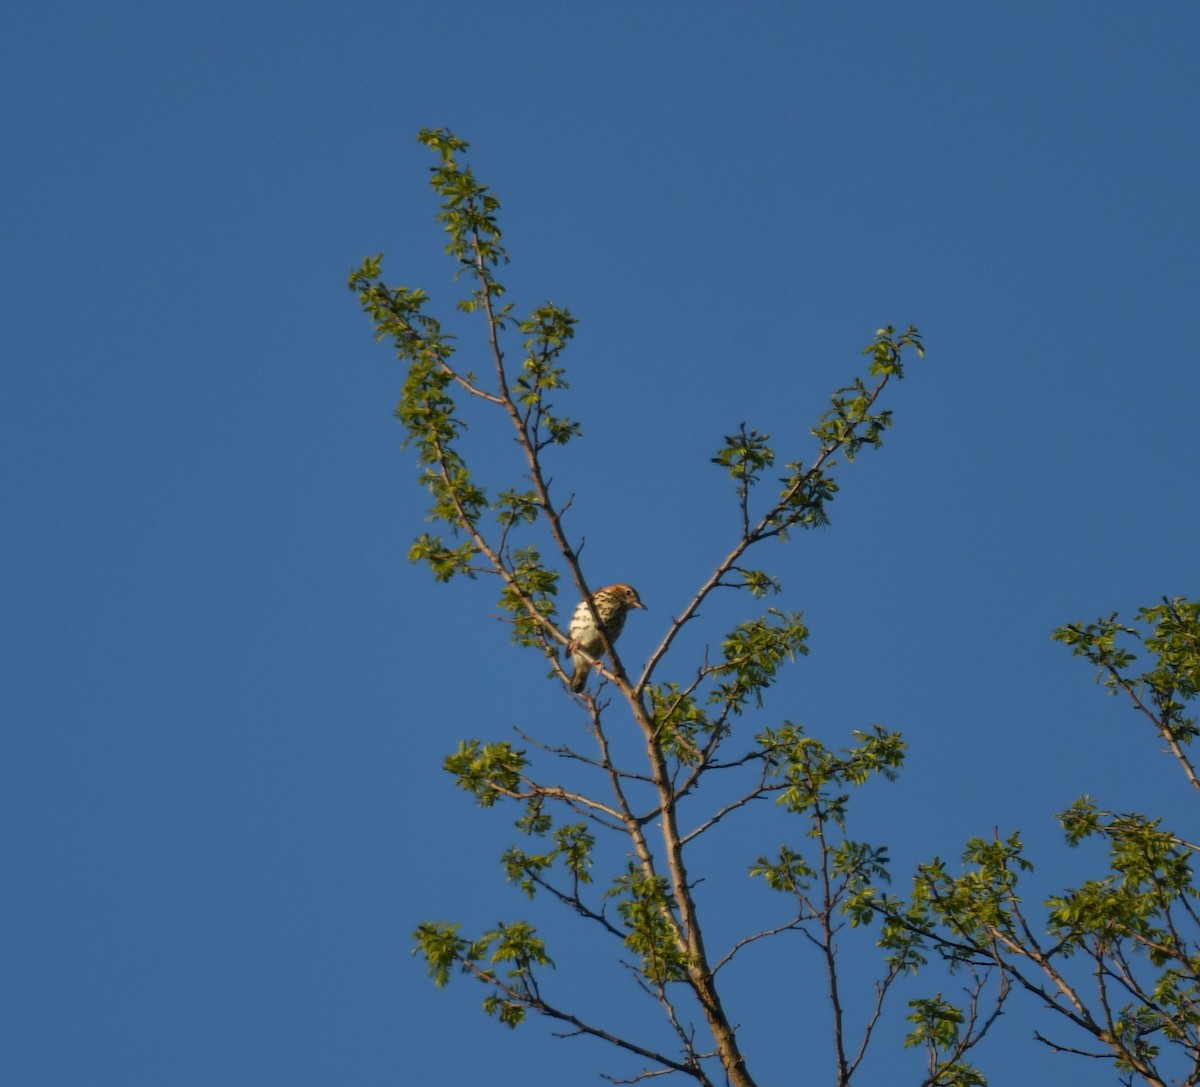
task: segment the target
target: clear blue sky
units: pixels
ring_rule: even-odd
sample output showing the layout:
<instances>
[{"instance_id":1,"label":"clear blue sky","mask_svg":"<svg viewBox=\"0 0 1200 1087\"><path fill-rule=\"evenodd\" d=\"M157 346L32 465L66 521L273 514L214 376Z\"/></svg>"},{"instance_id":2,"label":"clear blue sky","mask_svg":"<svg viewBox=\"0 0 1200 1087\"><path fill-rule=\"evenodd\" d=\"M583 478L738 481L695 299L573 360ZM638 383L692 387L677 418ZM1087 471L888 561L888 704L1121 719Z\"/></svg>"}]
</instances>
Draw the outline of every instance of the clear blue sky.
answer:
<instances>
[{"instance_id":1,"label":"clear blue sky","mask_svg":"<svg viewBox=\"0 0 1200 1087\"><path fill-rule=\"evenodd\" d=\"M418 919L460 917L478 926L529 912L494 864L509 830L454 790L439 761L464 736L575 735L582 722L536 660L509 647L490 584L439 587L404 558L426 508L391 414L402 375L343 286L350 265L382 249L389 277L452 298L417 128L447 125L471 141L474 167L502 198L518 309L552 298L579 316L570 405L587 435L557 466L592 582L632 581L652 610L631 620L621 648L638 664L736 530L728 484L708 459L743 419L801 458L806 430L880 324L919 325L930 350L895 397L896 431L843 477L830 528L768 555L812 629L812 653L779 686L760 725L790 716L833 744L872 721L903 730L911 748L902 780L865 797L857 833L891 843L897 866L957 851L967 834L1022 827L1047 891L1085 870L1059 846L1051 815L1086 790L1114 808L1154 807L1194 829L1195 809L1150 738L1049 635L1055 625L1197 592L1196 317L1200 293L1198 10L1190 4L288 4L207 4L27 5L9 12L0 46L4 497L0 1076L20 1087L589 1083L634 1070L588 1042L553 1042L540 1022L512 1034L477 1012L481 993L464 980L436 993L408 949ZM764 1083L823 1082L820 1050L799 1042L824 1008L798 941L732 1010ZM1105 1082L1101 1069L1035 1050L1032 1018L1015 1008L977 1059L996 1085ZM792 830L764 814L737 848L769 850ZM713 907L732 916L751 889L737 886ZM864 1084L911 1081L884 1061Z\"/></svg>"}]
</instances>

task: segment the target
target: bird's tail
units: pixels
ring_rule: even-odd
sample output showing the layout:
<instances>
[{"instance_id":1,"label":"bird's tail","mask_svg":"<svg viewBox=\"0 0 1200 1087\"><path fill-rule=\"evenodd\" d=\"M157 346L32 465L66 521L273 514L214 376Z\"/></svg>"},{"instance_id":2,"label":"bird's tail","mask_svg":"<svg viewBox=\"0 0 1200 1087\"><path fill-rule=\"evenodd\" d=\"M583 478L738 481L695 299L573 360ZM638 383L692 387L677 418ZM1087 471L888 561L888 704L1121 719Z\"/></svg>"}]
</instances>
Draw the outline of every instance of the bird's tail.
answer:
<instances>
[{"instance_id":1,"label":"bird's tail","mask_svg":"<svg viewBox=\"0 0 1200 1087\"><path fill-rule=\"evenodd\" d=\"M573 670L570 683L570 689L577 694L583 691L593 660L581 650L572 655Z\"/></svg>"}]
</instances>

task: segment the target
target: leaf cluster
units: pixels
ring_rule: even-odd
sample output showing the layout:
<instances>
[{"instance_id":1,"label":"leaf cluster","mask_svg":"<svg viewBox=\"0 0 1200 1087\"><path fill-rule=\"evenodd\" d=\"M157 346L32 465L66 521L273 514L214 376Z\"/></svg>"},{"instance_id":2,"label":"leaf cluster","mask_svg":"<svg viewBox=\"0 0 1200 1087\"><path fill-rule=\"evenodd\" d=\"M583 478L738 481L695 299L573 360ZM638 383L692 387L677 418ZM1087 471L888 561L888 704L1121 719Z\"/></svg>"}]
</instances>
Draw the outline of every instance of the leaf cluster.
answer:
<instances>
[{"instance_id":1,"label":"leaf cluster","mask_svg":"<svg viewBox=\"0 0 1200 1087\"><path fill-rule=\"evenodd\" d=\"M1089 1050L1036 1035L1054 1050L1109 1060L1120 1074L1153 1085L1166 1084L1174 1067L1174 1083L1200 1084L1200 914L1193 862L1200 847L1165 828L1161 819L1138 812L1114 813L1085 795L1058 816L1067 845L1074 847L1091 838L1106 845L1105 873L1047 898L1040 932L1020 894L1021 877L1033 870L1018 834L968 841L958 875L939 859L919 867L909 904L886 898L874 903L891 931L918 935L922 947L935 947L955 964L992 966L1097 1045ZM1195 720L1184 715L1188 703L1196 697L1200 663L1200 603L1177 597L1137 612L1144 629L1121 623L1116 615L1059 629L1053 636L1098 668L1098 678L1114 694L1125 694L1142 720L1151 723L1193 790L1200 791L1186 748L1195 734ZM1151 667L1139 672L1134 667L1143 651L1152 657Z\"/></svg>"},{"instance_id":2,"label":"leaf cluster","mask_svg":"<svg viewBox=\"0 0 1200 1087\"><path fill-rule=\"evenodd\" d=\"M440 989L446 985L455 967L489 986L490 992L483 1002L484 1010L512 1029L524 1020L527 1008L538 1001L538 985L534 967L554 966L533 926L523 922L501 924L472 941L458 935L460 925L448 923L422 922L414 934L418 951L425 959L430 977ZM506 971L495 968L508 965Z\"/></svg>"}]
</instances>

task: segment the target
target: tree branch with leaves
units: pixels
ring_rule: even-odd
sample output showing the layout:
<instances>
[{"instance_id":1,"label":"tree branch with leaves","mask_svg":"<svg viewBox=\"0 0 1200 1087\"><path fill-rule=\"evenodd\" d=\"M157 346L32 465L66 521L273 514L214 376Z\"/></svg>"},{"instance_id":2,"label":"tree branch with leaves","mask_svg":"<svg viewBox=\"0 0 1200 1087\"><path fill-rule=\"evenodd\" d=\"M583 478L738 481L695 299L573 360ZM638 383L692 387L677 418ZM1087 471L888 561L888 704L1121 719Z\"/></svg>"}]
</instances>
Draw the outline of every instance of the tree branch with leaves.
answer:
<instances>
[{"instance_id":1,"label":"tree branch with leaves","mask_svg":"<svg viewBox=\"0 0 1200 1087\"><path fill-rule=\"evenodd\" d=\"M350 288L407 369L397 413L432 501L428 518L445 529L418 535L409 554L442 582L484 575L498 580L499 604L517 646L540 652L580 716L578 741L550 744L524 732L517 739L464 739L444 767L484 809L515 804L519 840L501 856L505 877L530 899L567 908L611 944L631 983L660 1009L661 1019L635 1039L570 1008L570 995L550 995L553 961L532 923L509 920L472 939L455 923L422 922L415 943L439 987L458 969L486 986L485 1010L514 1027L531 1012L634 1055L645 1063L630 1081L679 1074L702 1084L755 1085L721 983L748 947L798 931L818 950L835 1019L832 1060L838 1087L852 1084L897 979L924 966L917 937L887 928L874 997L858 1010L855 1039L840 982L839 948L852 930L871 927L877 915L868 905L888 877L886 849L847 838L846 813L853 792L873 779L894 778L904 759L900 735L878 727L854 733L850 748L836 752L788 721L750 733L740 719L759 711L781 668L806 652L808 632L800 612L767 607L712 641L699 660L682 660L675 639L717 589L744 592L751 601L782 593L780 578L749 561L766 543L829 524L828 508L838 491L833 469L880 445L893 417L880 403L911 357L924 355L919 332L882 327L866 349L867 371L836 392L809 434L815 444L806 462L793 452L780 473L770 436L744 425L726 438L712 460L732 479L741 528L684 608L670 621L635 679L627 673L603 621L570 524L571 497L560 499L547 468L557 449L581 438L583 428L560 408L569 388L563 358L577 323L569 311L547 301L519 319L497 274L509 259L497 221L501 203L464 162L467 144L446 130L423 130L418 138L438 158L431 175L449 253L468 289L456 306L483 326L473 368L459 365L457 343L427 311L429 298L422 289L389 286L382 277L382 257L368 258L350 276ZM780 923L745 933L721 951L710 950L692 864L696 843L765 801L802 820L807 843L746 861L746 872L792 901ZM964 1058L996 1018L979 1012L979 985L961 1010L937 997L912 1001L912 1043L930 1047L936 1059L919 1083L983 1083ZM564 580L572 611L576 600L598 630L603 652L594 664L602 689L573 692L560 654L572 639L558 616ZM507 484L490 496L461 451L468 408L494 428L496 450L514 449ZM613 727L639 733L641 762L617 761L609 739ZM710 782L711 808L685 819L681 803ZM591 777L588 787L566 786L553 772L557 761Z\"/></svg>"},{"instance_id":2,"label":"tree branch with leaves","mask_svg":"<svg viewBox=\"0 0 1200 1087\"><path fill-rule=\"evenodd\" d=\"M871 905L887 917L885 929L939 950L955 962L975 967L989 962L1084 1042L1067 1043L1051 1029L1034 1036L1054 1051L1111 1063L1124 1084L1139 1082L1155 1087L1200 1085L1200 917L1194 867L1198 846L1163 827L1161 817L1104 810L1084 795L1058 816L1066 843L1073 848L1091 838L1107 847L1107 869L1102 875L1047 898L1042 921L1030 920L1019 885L1032 869L1019 834L969 840L957 875L938 859L920 867L910 903L884 897ZM1120 623L1116 615L1059 629L1053 636L1097 668L1097 679L1115 696L1125 696L1141 721L1162 741L1191 792L1200 792L1188 748L1198 733L1196 720L1185 712L1200 690L1200 601L1164 598L1161 604L1139 610L1141 629ZM1136 671L1137 646L1149 652L1154 661L1146 671Z\"/></svg>"}]
</instances>

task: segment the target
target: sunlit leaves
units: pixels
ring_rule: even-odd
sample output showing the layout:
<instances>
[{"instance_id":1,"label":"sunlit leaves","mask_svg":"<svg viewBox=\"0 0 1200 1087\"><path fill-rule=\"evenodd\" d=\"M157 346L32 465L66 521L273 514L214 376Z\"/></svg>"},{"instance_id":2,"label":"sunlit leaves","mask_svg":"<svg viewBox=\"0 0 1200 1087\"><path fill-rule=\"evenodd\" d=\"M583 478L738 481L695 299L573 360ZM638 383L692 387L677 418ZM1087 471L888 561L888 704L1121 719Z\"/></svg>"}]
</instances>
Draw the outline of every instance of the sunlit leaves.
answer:
<instances>
[{"instance_id":1,"label":"sunlit leaves","mask_svg":"<svg viewBox=\"0 0 1200 1087\"><path fill-rule=\"evenodd\" d=\"M958 1042L964 1017L962 1011L942 999L940 994L933 998L919 999L908 1002L912 1012L907 1018L917 1026L906 1038L905 1044L909 1046L922 1044L928 1040L939 1050L948 1050Z\"/></svg>"},{"instance_id":2,"label":"sunlit leaves","mask_svg":"<svg viewBox=\"0 0 1200 1087\"><path fill-rule=\"evenodd\" d=\"M497 198L484 186L477 182L470 167L460 166L456 155L465 152L469 144L446 130L421 129L417 140L439 153L439 164L431 169L431 184L442 200L441 210L437 216L450 238L445 250L487 283L493 296L502 293L502 288L490 278L489 267L508 262L508 255L500 243L501 234L496 216L500 206Z\"/></svg>"},{"instance_id":3,"label":"sunlit leaves","mask_svg":"<svg viewBox=\"0 0 1200 1087\"><path fill-rule=\"evenodd\" d=\"M1098 835L1108 840L1110 876L1091 881L1048 900L1052 933L1069 945L1087 947L1098 939L1107 944L1126 937L1134 937L1155 966L1168 963L1174 938L1170 914L1175 902L1195 898L1192 849L1159 827L1161 822L1136 813L1118 816L1100 811L1083 797L1073 807L1059 816L1072 844L1087 836ZM1181 901L1184 910L1191 910L1190 901Z\"/></svg>"},{"instance_id":4,"label":"sunlit leaves","mask_svg":"<svg viewBox=\"0 0 1200 1087\"><path fill-rule=\"evenodd\" d=\"M648 979L660 984L684 980L690 960L685 950L680 947L677 927L672 914L672 899L665 879L659 876L647 877L641 869L631 864L624 874L615 879L606 897L616 898L618 911L627 931L625 945L639 956L642 974Z\"/></svg>"},{"instance_id":5,"label":"sunlit leaves","mask_svg":"<svg viewBox=\"0 0 1200 1087\"><path fill-rule=\"evenodd\" d=\"M1200 601L1163 598L1162 604L1139 610L1137 620L1152 627L1141 643L1155 658L1154 666L1139 674L1130 669L1139 657L1119 639L1140 637L1137 629L1118 622L1116 613L1089 624L1071 624L1056 631L1053 636L1098 668L1098 678L1115 693L1124 691L1146 712L1152 715L1158 728L1174 744L1187 745L1200 733L1195 717L1185 715L1185 704L1195 699L1200 689ZM1200 783L1192 778L1193 788L1200 788Z\"/></svg>"},{"instance_id":6,"label":"sunlit leaves","mask_svg":"<svg viewBox=\"0 0 1200 1087\"><path fill-rule=\"evenodd\" d=\"M872 376L880 377L893 376L900 380L904 377L903 361L903 353L906 348L914 351L918 357L924 357L924 348L921 335L913 325L897 337L893 326L888 325L877 330L874 342L864 349L863 353L872 356L869 371Z\"/></svg>"},{"instance_id":7,"label":"sunlit leaves","mask_svg":"<svg viewBox=\"0 0 1200 1087\"><path fill-rule=\"evenodd\" d=\"M1023 855L1023 848L1019 835L1015 832L1006 839L970 838L963 855L964 871L957 877L950 874L945 864L939 860L920 865L913 886L914 902L921 904L932 916L949 925L954 932L974 936L993 930L1009 932L1016 924L1011 908L1018 900L1016 890L1021 872L1032 870L1032 865Z\"/></svg>"},{"instance_id":8,"label":"sunlit leaves","mask_svg":"<svg viewBox=\"0 0 1200 1087\"><path fill-rule=\"evenodd\" d=\"M485 492L475 484L465 465L454 452L446 450L437 466L422 472L420 478L434 496L435 500L429 511L429 519L448 523L455 527L474 526L487 505Z\"/></svg>"},{"instance_id":9,"label":"sunlit leaves","mask_svg":"<svg viewBox=\"0 0 1200 1087\"><path fill-rule=\"evenodd\" d=\"M499 605L511 615L512 639L516 645L535 646L552 653L556 652L555 646L548 638L541 620L550 620L555 614L554 597L557 591L558 574L545 566L536 547L531 546L515 550L510 563L509 577L505 579Z\"/></svg>"},{"instance_id":10,"label":"sunlit leaves","mask_svg":"<svg viewBox=\"0 0 1200 1087\"><path fill-rule=\"evenodd\" d=\"M472 941L458 935L460 925L423 921L414 932L415 952L424 957L431 977L439 988L446 986L454 966L493 987L483 1003L484 1010L511 1028L523 1021L526 1009L537 991L534 967L554 965L534 927L525 922L503 923ZM507 970L493 969L506 964Z\"/></svg>"},{"instance_id":11,"label":"sunlit leaves","mask_svg":"<svg viewBox=\"0 0 1200 1087\"><path fill-rule=\"evenodd\" d=\"M553 828L553 847L543 853L530 853L512 845L501 857L508 880L517 884L531 900L539 887L544 883L546 876L557 864L561 864L573 882L590 883L591 854L595 843L594 835L583 822ZM544 835L550 831L550 827L542 827L538 832Z\"/></svg>"},{"instance_id":12,"label":"sunlit leaves","mask_svg":"<svg viewBox=\"0 0 1200 1087\"><path fill-rule=\"evenodd\" d=\"M594 836L584 823L576 823L556 829L556 853L570 873L581 882L590 882L591 853L595 842Z\"/></svg>"},{"instance_id":13,"label":"sunlit leaves","mask_svg":"<svg viewBox=\"0 0 1200 1087\"><path fill-rule=\"evenodd\" d=\"M419 480L434 496L429 519L446 522L457 530L476 521L487 502L483 490L476 484L455 445L464 427L452 391L454 376L447 362L453 352L437 321L420 312L427 298L423 291L389 287L380 280L381 257L368 258L350 277L350 287L358 292L362 307L373 317L378 337L391 336L401 360L409 365L395 414L407 431L406 445L415 445L422 468ZM445 582L456 573L468 571L473 549L467 545L453 549L442 544L439 537L420 536L409 555L415 561L428 561L437 579Z\"/></svg>"},{"instance_id":14,"label":"sunlit leaves","mask_svg":"<svg viewBox=\"0 0 1200 1087\"><path fill-rule=\"evenodd\" d=\"M1118 646L1117 637L1124 634L1137 636L1136 629L1116 622L1117 617L1114 613L1107 618L1085 626L1074 624L1056 630L1051 637L1071 647L1075 655L1083 656L1100 669L1098 677L1115 691L1118 685L1119 674L1137 658L1130 650Z\"/></svg>"},{"instance_id":15,"label":"sunlit leaves","mask_svg":"<svg viewBox=\"0 0 1200 1087\"><path fill-rule=\"evenodd\" d=\"M513 388L514 399L524 410L522 421L534 449L539 450L549 445L563 445L581 433L578 423L554 412L548 396L551 392L568 388L564 369L559 363L559 357L574 335L575 318L566 310L548 303L533 311L529 319L519 324L519 330L527 336L524 344L526 354Z\"/></svg>"},{"instance_id":16,"label":"sunlit leaves","mask_svg":"<svg viewBox=\"0 0 1200 1087\"><path fill-rule=\"evenodd\" d=\"M824 940L832 939L833 914L844 915L854 927L872 922L880 886L890 881L888 850L843 836L851 789L864 785L873 776L894 777L903 757L903 744L898 736L877 728L870 734L854 732L855 746L836 753L798 727L788 723L777 730L767 729L758 738L770 773L788 783L777 800L791 812L806 819L815 859L810 859L792 846L782 845L774 859L759 855L749 874L763 878L773 890L793 894L802 906L798 924L819 920L825 928ZM911 970L923 960L912 951L918 941L908 936L891 940L892 960ZM815 884L821 888L821 904L815 904L808 893Z\"/></svg>"},{"instance_id":17,"label":"sunlit leaves","mask_svg":"<svg viewBox=\"0 0 1200 1087\"><path fill-rule=\"evenodd\" d=\"M891 326L877 330L875 341L863 352L871 356L868 373L878 381L870 388L860 376L832 395L830 408L810 431L820 444L817 455L809 466L798 460L788 463L779 496L755 525L749 502L752 489L777 458L769 436L741 423L737 434L727 435L713 462L726 469L735 482L742 518L743 538L747 543L773 536L786 539L791 528L814 528L829 524L827 506L839 489L830 472L839 453L850 463L864 446L874 448L881 445L884 432L892 426L892 411L875 408L879 397L888 380L904 378L904 353L910 350L923 357L924 351L919 332L911 326L899 336Z\"/></svg>"},{"instance_id":18,"label":"sunlit leaves","mask_svg":"<svg viewBox=\"0 0 1200 1087\"><path fill-rule=\"evenodd\" d=\"M858 894L880 882L890 882L890 874L888 870L889 857L887 847L876 847L864 842L843 839L836 844L832 850L830 867L833 874L840 878L846 890L852 894Z\"/></svg>"},{"instance_id":19,"label":"sunlit leaves","mask_svg":"<svg viewBox=\"0 0 1200 1087\"><path fill-rule=\"evenodd\" d=\"M770 435L762 434L742 423L737 434L724 436L724 446L713 459L714 463L726 468L731 478L738 484L739 492L752 486L761 475L762 471L774 463L775 453L768 443Z\"/></svg>"},{"instance_id":20,"label":"sunlit leaves","mask_svg":"<svg viewBox=\"0 0 1200 1087\"><path fill-rule=\"evenodd\" d=\"M742 586L755 597L760 599L769 594L777 594L783 590L779 579L761 570L736 567L733 572L741 576L743 580Z\"/></svg>"},{"instance_id":21,"label":"sunlit leaves","mask_svg":"<svg viewBox=\"0 0 1200 1087\"><path fill-rule=\"evenodd\" d=\"M1121 1007L1113 1028L1114 1039L1124 1052L1144 1068L1161 1054L1161 1049L1155 1040L1156 1036L1167 1036L1166 1031L1175 1029L1172 1021L1155 1008L1130 1002ZM1134 1066L1131 1060L1117 1060L1116 1065L1119 1070L1126 1072L1132 1071Z\"/></svg>"},{"instance_id":22,"label":"sunlit leaves","mask_svg":"<svg viewBox=\"0 0 1200 1087\"><path fill-rule=\"evenodd\" d=\"M888 952L887 961L895 970L915 973L927 963L927 951L933 942L925 935L929 922L929 915L923 903L915 902L905 906L876 886L866 886L849 897L842 910L854 927L868 926L879 920L880 928L877 946ZM943 957L953 962L953 954L943 952Z\"/></svg>"},{"instance_id":23,"label":"sunlit leaves","mask_svg":"<svg viewBox=\"0 0 1200 1087\"><path fill-rule=\"evenodd\" d=\"M476 553L473 545L468 541L453 548L444 543L442 537L423 533L414 542L408 553L410 561L427 563L433 572L436 580L440 582L448 581L457 574L463 573L470 577L475 576L471 561Z\"/></svg>"},{"instance_id":24,"label":"sunlit leaves","mask_svg":"<svg viewBox=\"0 0 1200 1087\"><path fill-rule=\"evenodd\" d=\"M816 873L802 854L783 844L773 860L763 856L758 857L755 863L749 870L750 876L763 878L773 891L797 894L807 890Z\"/></svg>"},{"instance_id":25,"label":"sunlit leaves","mask_svg":"<svg viewBox=\"0 0 1200 1087\"><path fill-rule=\"evenodd\" d=\"M417 945L416 951L425 957L430 977L438 988L444 988L448 983L451 971L455 964L460 962L471 943L457 935L462 925L455 923L422 922L413 935Z\"/></svg>"},{"instance_id":26,"label":"sunlit leaves","mask_svg":"<svg viewBox=\"0 0 1200 1087\"><path fill-rule=\"evenodd\" d=\"M839 449L848 462L853 462L858 451L864 446L877 447L881 445L883 433L891 426L891 410L872 412L874 397L860 378L856 378L852 385L838 390L831 396L831 407L810 432L821 442L822 448Z\"/></svg>"},{"instance_id":27,"label":"sunlit leaves","mask_svg":"<svg viewBox=\"0 0 1200 1087\"><path fill-rule=\"evenodd\" d=\"M1147 681L1161 691L1176 691L1185 701L1194 698L1200 691L1200 600L1190 601L1180 598L1169 601L1164 598L1163 604L1139 610L1138 620L1154 624L1154 630L1145 640L1146 648L1158 657L1158 666L1147 676Z\"/></svg>"},{"instance_id":28,"label":"sunlit leaves","mask_svg":"<svg viewBox=\"0 0 1200 1087\"><path fill-rule=\"evenodd\" d=\"M815 738L805 734L801 726L789 723L777 729L768 729L759 735L758 741L766 756L771 773L787 781L787 788L781 792L778 802L794 812L803 813L815 808L843 830L849 795L847 787L864 785L874 775L893 781L902 765L906 746L898 733L885 730L876 725L870 734L856 730L853 734L858 746L836 751L827 747Z\"/></svg>"},{"instance_id":29,"label":"sunlit leaves","mask_svg":"<svg viewBox=\"0 0 1200 1087\"><path fill-rule=\"evenodd\" d=\"M664 751L689 764L695 764L698 758L698 740L707 739L717 726L700 707L692 693L682 690L675 682L662 685L653 685L647 688L651 718L658 741Z\"/></svg>"},{"instance_id":30,"label":"sunlit leaves","mask_svg":"<svg viewBox=\"0 0 1200 1087\"><path fill-rule=\"evenodd\" d=\"M526 764L524 751L515 750L509 742L484 744L476 740L460 742L457 750L445 759L444 766L447 772L454 776L459 787L475 796L481 807L490 807L500 798L514 795L520 787L522 772Z\"/></svg>"},{"instance_id":31,"label":"sunlit leaves","mask_svg":"<svg viewBox=\"0 0 1200 1087\"><path fill-rule=\"evenodd\" d=\"M774 533L785 540L790 528L812 529L822 527L829 523L826 506L834 497L839 489L834 479L822 471L806 469L802 463L796 462L785 465L791 474L782 478L783 488L780 492L780 501L769 517L768 523Z\"/></svg>"},{"instance_id":32,"label":"sunlit leaves","mask_svg":"<svg viewBox=\"0 0 1200 1087\"><path fill-rule=\"evenodd\" d=\"M498 522L508 528L519 523L532 524L537 520L540 510L536 494L531 491L518 492L514 490L501 491L491 507L496 513Z\"/></svg>"},{"instance_id":33,"label":"sunlit leaves","mask_svg":"<svg viewBox=\"0 0 1200 1087\"><path fill-rule=\"evenodd\" d=\"M722 645L723 664L713 668L713 675L720 680L708 700L713 703L722 703L725 709L736 714L742 713L748 699L752 697L761 705L763 691L768 688L782 664L808 652L806 643L808 632L800 614L771 609L765 616L740 624L727 636Z\"/></svg>"},{"instance_id":34,"label":"sunlit leaves","mask_svg":"<svg viewBox=\"0 0 1200 1087\"><path fill-rule=\"evenodd\" d=\"M736 485L736 491L741 509L744 538L749 539L750 527L749 494L764 471L774 463L776 452L768 445L769 435L760 433L742 423L737 434L724 436L724 446L712 460L726 469Z\"/></svg>"},{"instance_id":35,"label":"sunlit leaves","mask_svg":"<svg viewBox=\"0 0 1200 1087\"><path fill-rule=\"evenodd\" d=\"M915 1027L905 1038L905 1046L924 1046L928 1054L931 1074L925 1082L935 1087L986 1087L988 1081L977 1069L960 1059L963 1031L968 1017L963 1011L938 994L934 997L909 1000L910 1014L906 1017Z\"/></svg>"},{"instance_id":36,"label":"sunlit leaves","mask_svg":"<svg viewBox=\"0 0 1200 1087\"><path fill-rule=\"evenodd\" d=\"M381 281L383 254L364 259L362 265L350 273L348 287L358 294L361 307L373 320L377 341L391 336L400 359L416 363L421 360L436 362L448 360L453 353L453 346L448 337L444 337L438 321L422 312L428 297L426 292L420 288L390 287Z\"/></svg>"}]
</instances>

